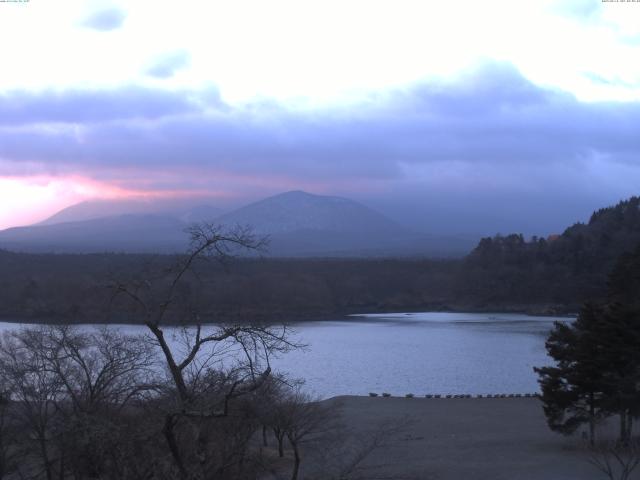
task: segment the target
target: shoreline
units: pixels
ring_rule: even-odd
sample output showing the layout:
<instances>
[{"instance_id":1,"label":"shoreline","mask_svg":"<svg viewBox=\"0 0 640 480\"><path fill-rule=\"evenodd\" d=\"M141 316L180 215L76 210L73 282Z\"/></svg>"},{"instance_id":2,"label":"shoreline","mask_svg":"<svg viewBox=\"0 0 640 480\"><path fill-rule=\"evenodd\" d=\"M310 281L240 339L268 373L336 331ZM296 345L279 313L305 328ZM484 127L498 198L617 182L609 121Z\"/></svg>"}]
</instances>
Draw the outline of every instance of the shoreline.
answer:
<instances>
[{"instance_id":1,"label":"shoreline","mask_svg":"<svg viewBox=\"0 0 640 480\"><path fill-rule=\"evenodd\" d=\"M495 314L500 315L509 314L542 317L575 318L577 313L568 307L561 310L550 309L546 306L540 306L497 308L478 308L462 306L455 308L443 307L439 308L427 307L422 308L418 307L386 309L363 309L346 312L295 316L286 315L281 319L253 323L268 325L326 322L331 321L348 321L359 316L365 317L369 315L383 315L421 313ZM143 321L136 323L119 321L105 322L63 321L58 318L8 315L0 317L0 323L9 323L35 325L55 325L59 324L72 325L144 325ZM195 326L198 324L191 324L168 322L162 324L169 327L190 326ZM204 322L200 325L217 325L212 322ZM251 323L248 318L247 322Z\"/></svg>"}]
</instances>

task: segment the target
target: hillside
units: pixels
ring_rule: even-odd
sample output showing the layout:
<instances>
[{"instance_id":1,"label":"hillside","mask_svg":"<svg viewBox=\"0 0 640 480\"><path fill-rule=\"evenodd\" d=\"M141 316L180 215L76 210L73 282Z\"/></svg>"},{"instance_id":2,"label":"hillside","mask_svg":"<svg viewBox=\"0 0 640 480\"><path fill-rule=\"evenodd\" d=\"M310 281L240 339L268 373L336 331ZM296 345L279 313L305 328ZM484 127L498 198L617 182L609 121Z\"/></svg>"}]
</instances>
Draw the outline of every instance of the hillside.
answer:
<instances>
[{"instance_id":1,"label":"hillside","mask_svg":"<svg viewBox=\"0 0 640 480\"><path fill-rule=\"evenodd\" d=\"M276 256L386 256L431 254L435 256L441 256L437 246L426 237L410 230L362 204L346 198L316 195L300 191L291 191L261 200L219 217L215 222L227 225L251 225L257 233L266 234L270 237L269 254ZM463 253L464 249L460 248L457 253Z\"/></svg>"},{"instance_id":2,"label":"hillside","mask_svg":"<svg viewBox=\"0 0 640 480\"><path fill-rule=\"evenodd\" d=\"M144 199L110 200L95 200L85 201L65 208L39 223L37 225L50 225L62 223L77 222L126 215L150 215L174 218L189 222L196 221L210 221L223 213L220 209L210 205L210 199L194 198L192 199Z\"/></svg>"},{"instance_id":3,"label":"hillside","mask_svg":"<svg viewBox=\"0 0 640 480\"><path fill-rule=\"evenodd\" d=\"M124 215L80 221L10 228L0 232L0 245L6 249L19 252L64 253L124 252L135 253L177 253L187 248L187 238L184 230L187 225L177 218L163 216L142 215Z\"/></svg>"},{"instance_id":4,"label":"hillside","mask_svg":"<svg viewBox=\"0 0 640 480\"><path fill-rule=\"evenodd\" d=\"M480 304L508 303L519 304L541 303L575 305L587 298L594 299L603 295L607 276L616 261L622 254L634 250L640 243L640 197L632 197L615 205L595 211L587 223L577 223L567 229L560 235L547 239L534 237L527 241L522 235L514 234L483 239L465 260L464 267L465 275L459 279L458 289L471 303Z\"/></svg>"},{"instance_id":5,"label":"hillside","mask_svg":"<svg viewBox=\"0 0 640 480\"><path fill-rule=\"evenodd\" d=\"M416 233L358 202L344 198L316 195L299 191L294 191L273 196L221 215L220 210L208 205L194 205L194 201L98 201L84 202L64 209L38 225L8 229L0 232L0 248L26 252L98 253L106 251L136 253L171 253L186 249L188 237L184 232L191 223L209 222L232 228L238 225L252 227L256 233L270 236L268 255L279 257L293 257L312 256L321 257L412 256L416 255L440 257L461 256L467 253L473 245L468 238L442 238Z\"/></svg>"},{"instance_id":6,"label":"hillside","mask_svg":"<svg viewBox=\"0 0 640 480\"><path fill-rule=\"evenodd\" d=\"M357 202L345 198L329 196L316 195L301 191L292 191L270 197L251 204L219 217L217 221L221 223L251 225L258 233L279 234L312 230L336 232L350 232L371 233L394 232L403 233L406 229L379 213Z\"/></svg>"}]
</instances>

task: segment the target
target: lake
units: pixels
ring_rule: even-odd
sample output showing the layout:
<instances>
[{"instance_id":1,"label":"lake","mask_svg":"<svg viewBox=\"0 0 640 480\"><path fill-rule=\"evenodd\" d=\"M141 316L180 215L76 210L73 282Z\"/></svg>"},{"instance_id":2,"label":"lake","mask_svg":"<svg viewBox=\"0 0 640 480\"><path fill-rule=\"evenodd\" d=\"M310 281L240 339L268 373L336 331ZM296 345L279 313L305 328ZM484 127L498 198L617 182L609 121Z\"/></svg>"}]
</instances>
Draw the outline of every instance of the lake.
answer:
<instances>
[{"instance_id":1,"label":"lake","mask_svg":"<svg viewBox=\"0 0 640 480\"><path fill-rule=\"evenodd\" d=\"M539 317L515 314L488 314L427 312L386 314L356 315L344 320L300 323L293 325L298 340L308 345L305 350L292 352L272 362L275 369L288 372L292 376L306 379L306 389L324 398L343 394L366 395L370 392L388 392L394 395L459 394L532 393L539 391L533 366L549 365L550 361L544 348L545 338L555 321L571 321L567 318ZM145 332L142 326L119 327L130 333ZM2 322L0 329L15 328L16 324Z\"/></svg>"}]
</instances>

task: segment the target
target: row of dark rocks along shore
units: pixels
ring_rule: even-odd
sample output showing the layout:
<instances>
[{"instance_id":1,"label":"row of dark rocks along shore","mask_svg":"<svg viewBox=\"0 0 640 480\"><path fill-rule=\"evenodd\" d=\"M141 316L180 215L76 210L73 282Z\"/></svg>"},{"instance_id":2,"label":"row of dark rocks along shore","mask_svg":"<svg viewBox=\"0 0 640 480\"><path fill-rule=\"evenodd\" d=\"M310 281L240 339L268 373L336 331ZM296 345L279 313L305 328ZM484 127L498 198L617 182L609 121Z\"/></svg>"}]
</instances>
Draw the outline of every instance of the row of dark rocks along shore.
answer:
<instances>
[{"instance_id":1,"label":"row of dark rocks along shore","mask_svg":"<svg viewBox=\"0 0 640 480\"><path fill-rule=\"evenodd\" d=\"M475 395L467 394L448 394L444 395L440 394L428 394L424 395L424 398L432 398L436 399L443 398L449 399L453 398L457 399L462 398L534 398L539 397L539 393L533 393L515 394L488 394L484 395L480 394ZM391 397L392 395L386 392L379 395L378 393L370 392L369 397L376 397L380 396L385 397ZM414 394L409 393L404 396L407 398L416 398Z\"/></svg>"}]
</instances>

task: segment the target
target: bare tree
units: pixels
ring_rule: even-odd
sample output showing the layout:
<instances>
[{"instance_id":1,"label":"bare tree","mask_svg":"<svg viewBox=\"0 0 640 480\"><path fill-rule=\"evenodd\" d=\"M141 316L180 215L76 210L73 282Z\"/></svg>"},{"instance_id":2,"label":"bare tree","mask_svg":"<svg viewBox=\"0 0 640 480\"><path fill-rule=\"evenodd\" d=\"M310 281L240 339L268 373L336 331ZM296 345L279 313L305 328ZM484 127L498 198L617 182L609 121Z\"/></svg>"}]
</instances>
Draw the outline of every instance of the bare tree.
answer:
<instances>
[{"instance_id":1,"label":"bare tree","mask_svg":"<svg viewBox=\"0 0 640 480\"><path fill-rule=\"evenodd\" d=\"M313 454L311 473L304 478L323 480L394 480L423 478L408 474L400 474L398 466L400 459L395 459L391 462L379 459L380 453L386 450L396 441L398 436L409 428L414 420L408 416L372 422L371 426L363 430L353 431L340 422L340 403L332 400L327 402L326 408L331 414L331 418L336 418L325 431L311 442L311 448L309 453Z\"/></svg>"},{"instance_id":2,"label":"bare tree","mask_svg":"<svg viewBox=\"0 0 640 480\"><path fill-rule=\"evenodd\" d=\"M77 477L89 474L95 476L113 467L113 459L108 456L114 446L123 442L121 433L126 422L123 410L135 399L155 386L151 380L154 374L154 354L149 345L140 338L124 335L115 330L103 328L90 333L67 326L55 326L23 329L6 334L0 346L0 374L11 390L11 410L19 425L30 433L25 438L36 440L45 478L63 478L68 470ZM27 466L34 462L24 461Z\"/></svg>"},{"instance_id":3,"label":"bare tree","mask_svg":"<svg viewBox=\"0 0 640 480\"><path fill-rule=\"evenodd\" d=\"M298 388L303 384L303 380L291 380L281 374L277 375L272 375L261 387L256 393L260 396L259 407L260 405L259 416L262 426L262 442L265 447L268 445L267 434L268 429L272 432L276 440L278 448L278 455L280 458L284 457L286 430L290 422L290 409L286 407L294 388Z\"/></svg>"},{"instance_id":4,"label":"bare tree","mask_svg":"<svg viewBox=\"0 0 640 480\"><path fill-rule=\"evenodd\" d=\"M333 409L302 390L303 383L299 381L289 382L282 376L267 383L268 391L264 398L263 408L260 419L273 433L277 441L279 458L284 457L285 447L285 439L287 439L293 454L293 464L291 474L291 479L296 480L299 476L303 452L302 448L303 444L320 443L320 439L333 431L337 426Z\"/></svg>"},{"instance_id":5,"label":"bare tree","mask_svg":"<svg viewBox=\"0 0 640 480\"><path fill-rule=\"evenodd\" d=\"M118 478L128 480L183 478L198 479L253 478L263 465L253 445L271 398L278 396L270 361L273 356L299 346L290 340L288 327L219 320L207 310L207 299L198 283L201 270L211 258L225 263L236 254L234 248L259 249L263 243L244 228L225 233L214 227L201 226L192 230L192 247L188 254L179 256L173 267L114 284L114 302L123 302L127 312L140 318L149 332L144 338L126 335L113 328L82 330L66 326L54 326L24 329L7 333L0 342L0 386L11 393L8 402L12 423L23 432L18 440L21 455L19 477L38 479ZM3 415L5 403L0 403L0 475L5 464L3 452L14 453L17 449L4 449ZM302 437L303 420L299 420L297 430L289 425L287 434L294 448Z\"/></svg>"},{"instance_id":6,"label":"bare tree","mask_svg":"<svg viewBox=\"0 0 640 480\"><path fill-rule=\"evenodd\" d=\"M36 329L25 329L18 336L25 347L41 357L43 366L46 372L56 375L61 382L67 403L74 412L90 413L103 409L122 409L137 395L155 387L156 357L152 348L141 337L126 335L113 328L98 328L89 333L67 325L58 325Z\"/></svg>"},{"instance_id":7,"label":"bare tree","mask_svg":"<svg viewBox=\"0 0 640 480\"><path fill-rule=\"evenodd\" d=\"M598 445L590 447L588 451L588 461L604 475L611 480L628 480L637 467L640 465L640 442L631 440L626 445L620 442L603 442Z\"/></svg>"},{"instance_id":8,"label":"bare tree","mask_svg":"<svg viewBox=\"0 0 640 480\"><path fill-rule=\"evenodd\" d=\"M190 457L189 464L209 465L207 448L203 448L211 420L230 417L231 403L258 390L271 375L270 357L296 347L289 339L289 328L256 324L238 323L203 317L202 301L190 286L198 280L198 271L207 259L226 263L240 251L261 251L266 244L266 239L257 237L247 227L228 230L207 224L191 228L191 247L187 254L180 256L173 268L126 283L120 282L114 285L115 296L129 299L129 309L141 318L162 354L170 382L166 389L173 399L166 412L162 431L175 464L182 476L189 474L186 458ZM177 342L171 342L167 335L167 323L177 321L189 325L180 328Z\"/></svg>"},{"instance_id":9,"label":"bare tree","mask_svg":"<svg viewBox=\"0 0 640 480\"><path fill-rule=\"evenodd\" d=\"M31 349L23 332L6 332L0 342L0 372L4 384L11 393L16 421L26 433L28 447L25 451L24 463L32 475L42 473L49 480L53 480L54 470L55 454L52 450L52 441L54 434L54 422L59 413L57 406L63 397L63 385L61 379L48 369L40 352ZM39 457L40 471L33 471L32 462L28 457L29 453Z\"/></svg>"},{"instance_id":10,"label":"bare tree","mask_svg":"<svg viewBox=\"0 0 640 480\"><path fill-rule=\"evenodd\" d=\"M406 430L413 421L409 416L396 420L379 422L369 431L356 437L351 436L343 447L341 454L336 455L334 462L338 468L336 478L340 480L372 480L412 478L412 476L398 474L394 471L393 475L380 472L391 465L378 462L371 464L371 459L382 450L387 449L397 435Z\"/></svg>"},{"instance_id":11,"label":"bare tree","mask_svg":"<svg viewBox=\"0 0 640 480\"><path fill-rule=\"evenodd\" d=\"M294 456L294 463L291 476L291 480L297 480L302 459L301 454L301 444L310 437L321 434L329 429L330 420L333 416L331 410L316 399L298 389L289 395L282 403L281 407L285 412L284 417L285 419L284 430L293 450Z\"/></svg>"},{"instance_id":12,"label":"bare tree","mask_svg":"<svg viewBox=\"0 0 640 480\"><path fill-rule=\"evenodd\" d=\"M4 385L0 384L0 479L6 478L17 470L18 462L18 448L17 441L18 433L15 423L11 421L10 409L11 409L11 393L5 389ZM0 382L4 380L0 375Z\"/></svg>"}]
</instances>

